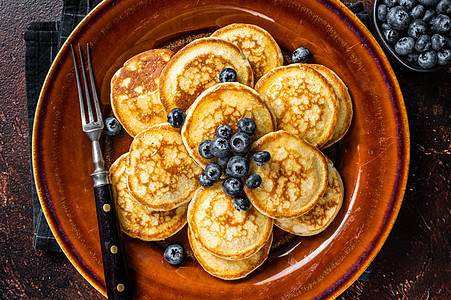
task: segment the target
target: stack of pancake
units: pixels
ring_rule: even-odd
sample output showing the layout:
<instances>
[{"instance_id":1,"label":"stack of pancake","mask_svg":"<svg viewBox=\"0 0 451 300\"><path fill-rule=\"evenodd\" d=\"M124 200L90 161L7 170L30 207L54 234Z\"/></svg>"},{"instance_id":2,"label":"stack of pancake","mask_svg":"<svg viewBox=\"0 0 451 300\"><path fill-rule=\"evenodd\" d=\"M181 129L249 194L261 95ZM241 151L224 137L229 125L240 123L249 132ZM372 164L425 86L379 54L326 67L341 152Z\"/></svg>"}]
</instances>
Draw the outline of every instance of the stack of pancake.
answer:
<instances>
[{"instance_id":1,"label":"stack of pancake","mask_svg":"<svg viewBox=\"0 0 451 300\"><path fill-rule=\"evenodd\" d=\"M195 257L203 268L213 276L227 280L243 278L263 263L269 255L273 237L273 224L290 233L303 236L320 233L334 220L343 202L344 189L340 174L329 159L320 150L337 142L344 136L350 125L353 113L351 99L346 86L336 73L323 65L313 64L292 64L284 66L281 50L271 35L259 26L245 24L232 24L216 31L210 37L197 39L175 53L161 49L153 49L131 58L116 73L111 82L111 103L113 112L129 134L134 138L129 151L114 162L110 169L122 230L129 235L147 241L161 240L173 235L188 222L188 238ZM198 178L207 164L216 160L206 160L199 155L198 146L202 141L214 138L217 126L228 125L237 133L237 121L243 117L252 118L257 125L253 146L247 157L258 151L269 151L272 159L261 167L251 160L249 174L259 174L262 178L262 185L255 189L244 188L252 206L248 211L239 211L234 207L233 200L222 192L222 179L209 188L199 186ZM165 122L166 116L173 108L180 108L187 113L182 129L173 128ZM218 73L226 67L233 68L238 75L235 83L219 83Z\"/></svg>"}]
</instances>

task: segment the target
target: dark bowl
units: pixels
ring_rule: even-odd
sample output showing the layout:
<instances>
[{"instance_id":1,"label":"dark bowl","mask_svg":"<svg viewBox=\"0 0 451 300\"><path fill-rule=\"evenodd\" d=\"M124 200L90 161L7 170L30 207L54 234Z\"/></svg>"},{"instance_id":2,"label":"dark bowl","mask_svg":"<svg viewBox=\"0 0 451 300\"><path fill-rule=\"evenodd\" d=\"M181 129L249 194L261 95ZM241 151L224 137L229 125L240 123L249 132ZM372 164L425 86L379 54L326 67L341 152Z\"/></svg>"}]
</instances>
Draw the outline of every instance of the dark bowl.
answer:
<instances>
[{"instance_id":1,"label":"dark bowl","mask_svg":"<svg viewBox=\"0 0 451 300\"><path fill-rule=\"evenodd\" d=\"M409 69L416 72L433 72L441 69L444 67L436 67L428 69L423 68L419 66L413 64L407 61L401 56L397 54L394 50L393 46L388 43L384 38L382 34L380 26L382 22L377 19L377 7L381 4L382 0L375 0L373 6L373 10L372 19L374 28L376 33L376 37L379 42L382 46L386 53L389 53L389 56L396 60L400 64Z\"/></svg>"}]
</instances>

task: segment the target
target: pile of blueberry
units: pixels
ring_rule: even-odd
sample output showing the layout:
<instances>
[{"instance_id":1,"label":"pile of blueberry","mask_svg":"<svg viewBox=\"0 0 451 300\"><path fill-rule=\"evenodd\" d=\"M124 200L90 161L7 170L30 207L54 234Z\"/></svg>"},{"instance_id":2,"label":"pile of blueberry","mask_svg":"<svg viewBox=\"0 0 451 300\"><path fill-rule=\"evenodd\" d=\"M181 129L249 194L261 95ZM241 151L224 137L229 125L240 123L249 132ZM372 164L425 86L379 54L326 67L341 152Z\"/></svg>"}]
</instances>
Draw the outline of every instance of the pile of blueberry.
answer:
<instances>
[{"instance_id":1,"label":"pile of blueberry","mask_svg":"<svg viewBox=\"0 0 451 300\"><path fill-rule=\"evenodd\" d=\"M445 66L451 64L451 40L450 36L451 32L451 0L382 0L377 7L377 18L379 27L385 41L393 47L395 52L403 59L414 66L429 69L439 66Z\"/></svg>"},{"instance_id":2,"label":"pile of blueberry","mask_svg":"<svg viewBox=\"0 0 451 300\"><path fill-rule=\"evenodd\" d=\"M252 144L251 136L255 133L256 127L254 120L247 118L240 118L237 125L239 132L234 134L231 127L224 125L219 126L216 131L216 137L211 140L205 140L201 142L198 148L199 154L205 159L210 159L217 158L217 162L212 162L207 165L203 173L199 177L199 184L205 187L209 187L224 174L226 178L222 186L224 193L230 197L234 197L234 203L237 210L249 210L251 202L242 193L244 186L242 179L245 178L245 183L248 188L254 189L260 186L262 179L258 174L254 174L248 175L249 167L249 161L245 156L251 148ZM260 151L253 154L252 159L260 166L266 164L270 159L270 153L266 151Z\"/></svg>"}]
</instances>

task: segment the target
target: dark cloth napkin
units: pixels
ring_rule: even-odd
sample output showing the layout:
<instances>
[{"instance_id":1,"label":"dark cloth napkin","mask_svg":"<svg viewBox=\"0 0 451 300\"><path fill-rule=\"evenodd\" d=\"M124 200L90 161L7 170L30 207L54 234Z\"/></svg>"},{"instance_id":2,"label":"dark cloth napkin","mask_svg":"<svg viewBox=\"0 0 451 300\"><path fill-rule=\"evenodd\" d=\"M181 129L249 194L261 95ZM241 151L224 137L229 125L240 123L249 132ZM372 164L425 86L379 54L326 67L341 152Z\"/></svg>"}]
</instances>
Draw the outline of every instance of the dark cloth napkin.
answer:
<instances>
[{"instance_id":1,"label":"dark cloth napkin","mask_svg":"<svg viewBox=\"0 0 451 300\"><path fill-rule=\"evenodd\" d=\"M24 35L24 39L26 43L25 68L27 105L28 113L29 143L31 152L31 145L32 131L36 107L40 91L49 68L59 49L75 27L101 0L64 0L62 16L61 20L50 22L34 22L29 25ZM38 250L60 252L62 252L48 225L39 202L32 173L31 187L32 185L33 219L34 234L33 239L33 247ZM369 23L368 12L364 11L362 2L355 3L344 4L359 17L367 27ZM372 266L371 266L360 276L359 280L364 281L368 281Z\"/></svg>"}]
</instances>

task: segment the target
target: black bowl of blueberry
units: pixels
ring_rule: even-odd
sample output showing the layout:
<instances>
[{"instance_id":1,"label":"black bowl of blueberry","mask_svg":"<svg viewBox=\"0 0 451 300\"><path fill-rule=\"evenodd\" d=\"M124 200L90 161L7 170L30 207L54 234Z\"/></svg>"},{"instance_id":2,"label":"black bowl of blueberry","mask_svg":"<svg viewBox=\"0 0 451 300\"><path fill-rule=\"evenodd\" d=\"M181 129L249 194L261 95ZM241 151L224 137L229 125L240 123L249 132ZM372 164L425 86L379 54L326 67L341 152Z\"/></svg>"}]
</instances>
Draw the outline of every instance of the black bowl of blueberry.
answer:
<instances>
[{"instance_id":1,"label":"black bowl of blueberry","mask_svg":"<svg viewBox=\"0 0 451 300\"><path fill-rule=\"evenodd\" d=\"M373 10L373 21L376 33L382 44L395 59L400 63L411 70L419 72L431 72L451 65L451 0L375 0Z\"/></svg>"}]
</instances>

